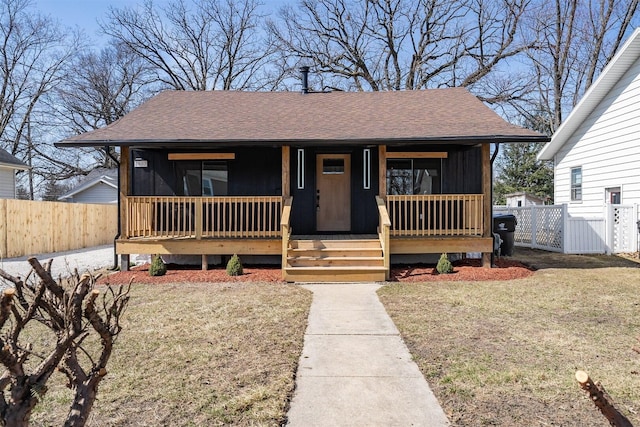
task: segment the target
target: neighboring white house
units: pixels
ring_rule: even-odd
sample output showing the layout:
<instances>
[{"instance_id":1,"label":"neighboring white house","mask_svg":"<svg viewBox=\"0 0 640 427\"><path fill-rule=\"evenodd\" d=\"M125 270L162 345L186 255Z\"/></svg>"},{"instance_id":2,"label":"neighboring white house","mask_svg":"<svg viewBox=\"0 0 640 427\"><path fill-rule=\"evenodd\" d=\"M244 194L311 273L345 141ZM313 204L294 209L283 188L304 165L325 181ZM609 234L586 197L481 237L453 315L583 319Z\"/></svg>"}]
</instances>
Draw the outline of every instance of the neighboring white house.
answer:
<instances>
[{"instance_id":1,"label":"neighboring white house","mask_svg":"<svg viewBox=\"0 0 640 427\"><path fill-rule=\"evenodd\" d=\"M507 207L523 207L535 205L544 205L544 200L541 198L531 194L524 192L513 192L515 193L505 194L506 204Z\"/></svg>"},{"instance_id":2,"label":"neighboring white house","mask_svg":"<svg viewBox=\"0 0 640 427\"><path fill-rule=\"evenodd\" d=\"M16 198L16 173L19 171L28 170L30 167L3 149L0 149L0 198Z\"/></svg>"},{"instance_id":3,"label":"neighboring white house","mask_svg":"<svg viewBox=\"0 0 640 427\"><path fill-rule=\"evenodd\" d=\"M637 29L629 38L591 86L580 101L537 156L540 160L554 160L554 200L556 204L566 204L568 216L588 219L601 218L605 220L607 251L637 250L638 230L638 205L640 201L640 29Z\"/></svg>"},{"instance_id":4,"label":"neighboring white house","mask_svg":"<svg viewBox=\"0 0 640 427\"><path fill-rule=\"evenodd\" d=\"M78 203L116 204L118 198L117 169L96 169L90 173L76 186L69 191L58 198L58 200L67 202Z\"/></svg>"}]
</instances>

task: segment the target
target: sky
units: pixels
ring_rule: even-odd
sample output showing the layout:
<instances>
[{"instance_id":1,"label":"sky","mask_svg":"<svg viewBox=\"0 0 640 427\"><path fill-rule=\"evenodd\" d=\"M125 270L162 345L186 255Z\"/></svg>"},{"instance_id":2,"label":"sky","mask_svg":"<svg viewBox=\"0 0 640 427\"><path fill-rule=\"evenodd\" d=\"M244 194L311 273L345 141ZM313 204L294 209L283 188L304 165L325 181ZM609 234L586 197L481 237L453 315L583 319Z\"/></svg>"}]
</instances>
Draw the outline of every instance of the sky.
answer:
<instances>
[{"instance_id":1,"label":"sky","mask_svg":"<svg viewBox=\"0 0 640 427\"><path fill-rule=\"evenodd\" d=\"M37 9L42 13L46 15L50 15L53 19L59 21L63 26L82 29L91 40L98 43L101 37L99 33L98 19L102 19L106 16L109 6L119 7L134 4L133 0L35 0L34 3Z\"/></svg>"},{"instance_id":2,"label":"sky","mask_svg":"<svg viewBox=\"0 0 640 427\"><path fill-rule=\"evenodd\" d=\"M102 37L99 33L98 19L105 19L110 5L119 8L136 4L144 0L33 0L34 4L39 11L44 14L49 15L55 20L59 21L63 26L82 29L91 40L96 44L100 44ZM274 10L281 6L284 3L288 3L284 0L262 0L265 9ZM169 1L167 0L154 0L154 4L160 5Z\"/></svg>"}]
</instances>

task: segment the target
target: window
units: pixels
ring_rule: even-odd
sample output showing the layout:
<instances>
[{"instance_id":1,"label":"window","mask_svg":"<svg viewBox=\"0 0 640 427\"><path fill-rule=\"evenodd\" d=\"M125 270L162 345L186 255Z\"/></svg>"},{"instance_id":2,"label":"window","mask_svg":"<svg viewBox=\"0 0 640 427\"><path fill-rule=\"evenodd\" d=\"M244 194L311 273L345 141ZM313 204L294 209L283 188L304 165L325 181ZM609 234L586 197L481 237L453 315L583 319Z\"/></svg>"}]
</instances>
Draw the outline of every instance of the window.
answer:
<instances>
[{"instance_id":1,"label":"window","mask_svg":"<svg viewBox=\"0 0 640 427\"><path fill-rule=\"evenodd\" d=\"M582 174L581 167L571 168L571 201L582 201Z\"/></svg>"},{"instance_id":2,"label":"window","mask_svg":"<svg viewBox=\"0 0 640 427\"><path fill-rule=\"evenodd\" d=\"M363 149L363 189L367 190L371 188L371 156L370 149Z\"/></svg>"},{"instance_id":3,"label":"window","mask_svg":"<svg viewBox=\"0 0 640 427\"><path fill-rule=\"evenodd\" d=\"M344 160L343 158L338 158L336 159L330 158L323 159L323 174L344 174L345 169Z\"/></svg>"},{"instance_id":4,"label":"window","mask_svg":"<svg viewBox=\"0 0 640 427\"><path fill-rule=\"evenodd\" d=\"M387 194L398 195L441 194L441 159L391 159L387 161Z\"/></svg>"},{"instance_id":5,"label":"window","mask_svg":"<svg viewBox=\"0 0 640 427\"><path fill-rule=\"evenodd\" d=\"M179 190L183 190L181 195L190 196L223 196L228 194L228 170L226 161L178 161L176 164L176 172L178 176L179 184Z\"/></svg>"},{"instance_id":6,"label":"window","mask_svg":"<svg viewBox=\"0 0 640 427\"><path fill-rule=\"evenodd\" d=\"M228 194L228 176L227 163L224 161L204 161L202 167L202 196L223 196Z\"/></svg>"},{"instance_id":7,"label":"window","mask_svg":"<svg viewBox=\"0 0 640 427\"><path fill-rule=\"evenodd\" d=\"M305 189L305 153L304 149L298 149L297 152L297 189Z\"/></svg>"}]
</instances>

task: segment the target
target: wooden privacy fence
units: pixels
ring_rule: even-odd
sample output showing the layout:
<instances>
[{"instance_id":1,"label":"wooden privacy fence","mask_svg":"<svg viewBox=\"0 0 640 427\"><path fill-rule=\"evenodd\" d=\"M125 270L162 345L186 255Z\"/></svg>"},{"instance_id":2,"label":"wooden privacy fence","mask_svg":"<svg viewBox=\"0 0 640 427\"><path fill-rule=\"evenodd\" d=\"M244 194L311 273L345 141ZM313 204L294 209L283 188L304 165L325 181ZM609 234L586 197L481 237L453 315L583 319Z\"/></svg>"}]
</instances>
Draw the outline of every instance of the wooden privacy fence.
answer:
<instances>
[{"instance_id":1,"label":"wooden privacy fence","mask_svg":"<svg viewBox=\"0 0 640 427\"><path fill-rule=\"evenodd\" d=\"M26 256L44 253L57 252L112 243L117 231L117 205L67 203L6 199L0 199L0 257L4 258Z\"/></svg>"}]
</instances>

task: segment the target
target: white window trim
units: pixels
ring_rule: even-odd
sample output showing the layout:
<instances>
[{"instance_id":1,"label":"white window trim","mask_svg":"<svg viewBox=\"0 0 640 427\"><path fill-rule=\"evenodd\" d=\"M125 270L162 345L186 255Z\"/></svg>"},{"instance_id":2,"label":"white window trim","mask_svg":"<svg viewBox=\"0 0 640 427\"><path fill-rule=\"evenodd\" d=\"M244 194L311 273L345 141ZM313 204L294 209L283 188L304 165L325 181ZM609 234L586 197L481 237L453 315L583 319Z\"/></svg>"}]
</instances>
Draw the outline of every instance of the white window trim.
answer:
<instances>
[{"instance_id":1,"label":"white window trim","mask_svg":"<svg viewBox=\"0 0 640 427\"><path fill-rule=\"evenodd\" d=\"M298 149L297 152L297 189L301 190L305 188L305 153L304 149Z\"/></svg>"}]
</instances>

